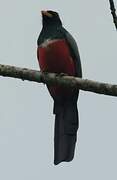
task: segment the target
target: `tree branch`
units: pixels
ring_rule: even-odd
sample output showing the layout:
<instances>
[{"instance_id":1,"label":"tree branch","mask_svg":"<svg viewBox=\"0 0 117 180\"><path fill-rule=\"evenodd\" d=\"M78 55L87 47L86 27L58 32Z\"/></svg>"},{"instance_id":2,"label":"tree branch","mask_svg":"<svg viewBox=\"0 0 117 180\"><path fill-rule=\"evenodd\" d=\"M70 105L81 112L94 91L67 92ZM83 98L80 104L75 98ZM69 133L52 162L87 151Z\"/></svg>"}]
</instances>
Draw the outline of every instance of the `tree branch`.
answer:
<instances>
[{"instance_id":1,"label":"tree branch","mask_svg":"<svg viewBox=\"0 0 117 180\"><path fill-rule=\"evenodd\" d=\"M111 13L113 17L113 21L115 25L117 31L117 18L116 11L115 7L114 2L113 0L109 0L110 5Z\"/></svg>"},{"instance_id":2,"label":"tree branch","mask_svg":"<svg viewBox=\"0 0 117 180\"><path fill-rule=\"evenodd\" d=\"M86 79L83 79L70 76L58 74L52 73L42 73L42 72L30 69L16 67L14 66L4 65L0 65L0 76L16 78L24 80L27 80L36 82L41 83L45 83L51 85L61 85L65 87L70 87L80 89L86 91L94 92L100 94L115 96L117 96L117 85L105 83L98 82Z\"/></svg>"}]
</instances>

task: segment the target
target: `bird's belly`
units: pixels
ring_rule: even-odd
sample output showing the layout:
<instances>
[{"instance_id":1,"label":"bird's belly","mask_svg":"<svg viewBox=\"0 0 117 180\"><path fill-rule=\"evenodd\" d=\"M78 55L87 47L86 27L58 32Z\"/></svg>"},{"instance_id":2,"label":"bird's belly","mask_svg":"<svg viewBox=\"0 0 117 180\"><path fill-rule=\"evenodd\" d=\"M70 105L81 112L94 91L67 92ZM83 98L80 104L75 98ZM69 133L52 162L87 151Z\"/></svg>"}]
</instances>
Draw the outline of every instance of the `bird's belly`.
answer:
<instances>
[{"instance_id":1,"label":"bird's belly","mask_svg":"<svg viewBox=\"0 0 117 180\"><path fill-rule=\"evenodd\" d=\"M37 52L37 53L39 64L41 71L45 72L58 73L64 73L70 75L75 75L75 67L74 62L71 56L70 55L69 48L65 41L66 40L59 40L52 43L51 43L46 47L38 47ZM66 89L59 86L49 86L49 90L51 95L54 97L60 96L62 95L64 97L69 95L70 93L71 95L71 90Z\"/></svg>"}]
</instances>

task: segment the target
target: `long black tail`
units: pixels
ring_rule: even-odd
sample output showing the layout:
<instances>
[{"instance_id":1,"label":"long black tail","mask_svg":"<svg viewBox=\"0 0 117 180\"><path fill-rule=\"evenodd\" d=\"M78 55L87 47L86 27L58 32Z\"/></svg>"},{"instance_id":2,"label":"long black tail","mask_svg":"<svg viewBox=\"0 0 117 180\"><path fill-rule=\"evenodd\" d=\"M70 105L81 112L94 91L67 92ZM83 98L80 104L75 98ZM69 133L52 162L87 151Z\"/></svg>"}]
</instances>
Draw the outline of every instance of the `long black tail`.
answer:
<instances>
[{"instance_id":1,"label":"long black tail","mask_svg":"<svg viewBox=\"0 0 117 180\"><path fill-rule=\"evenodd\" d=\"M78 116L77 104L76 102L74 103L68 102L63 104L59 104L55 103L54 105L55 121L55 127L54 144L54 164L56 165L64 161L68 162L72 160L74 156L75 146L77 138L77 130L79 125Z\"/></svg>"}]
</instances>

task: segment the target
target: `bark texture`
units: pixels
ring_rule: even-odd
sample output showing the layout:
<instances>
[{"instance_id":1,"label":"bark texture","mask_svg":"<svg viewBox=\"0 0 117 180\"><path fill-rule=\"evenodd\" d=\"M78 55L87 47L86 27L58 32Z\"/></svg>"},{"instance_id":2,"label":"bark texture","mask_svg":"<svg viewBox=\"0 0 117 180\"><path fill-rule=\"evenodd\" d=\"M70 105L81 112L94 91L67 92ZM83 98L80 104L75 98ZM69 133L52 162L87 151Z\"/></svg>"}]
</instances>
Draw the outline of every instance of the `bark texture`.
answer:
<instances>
[{"instance_id":1,"label":"bark texture","mask_svg":"<svg viewBox=\"0 0 117 180\"><path fill-rule=\"evenodd\" d=\"M39 83L44 83L48 84L55 85L67 86L68 88L72 87L73 88L82 89L80 90L88 91L100 94L108 95L113 96L117 96L117 85L115 84L111 84L94 81L86 79L76 78L77 77L68 76L63 74L47 73L43 73L39 71L34 70L25 68L21 68L13 66L5 65L0 65L0 76L16 78L23 80L33 81Z\"/></svg>"}]
</instances>

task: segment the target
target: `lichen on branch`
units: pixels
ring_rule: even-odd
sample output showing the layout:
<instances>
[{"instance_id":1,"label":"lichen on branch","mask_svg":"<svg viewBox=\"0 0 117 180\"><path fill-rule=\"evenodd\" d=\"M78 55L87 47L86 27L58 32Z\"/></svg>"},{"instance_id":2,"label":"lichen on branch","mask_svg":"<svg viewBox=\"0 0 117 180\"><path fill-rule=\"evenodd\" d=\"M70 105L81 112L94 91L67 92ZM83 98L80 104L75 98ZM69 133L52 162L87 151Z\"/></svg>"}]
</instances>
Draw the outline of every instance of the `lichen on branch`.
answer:
<instances>
[{"instance_id":1,"label":"lichen on branch","mask_svg":"<svg viewBox=\"0 0 117 180\"><path fill-rule=\"evenodd\" d=\"M75 88L100 94L115 96L117 96L117 85L105 83L94 81L86 79L83 79L76 77L64 75L52 73L43 73L39 71L25 68L21 68L13 66L5 65L0 65L0 76L16 78L23 80L33 81L39 83L44 83L52 85L59 85L67 87Z\"/></svg>"}]
</instances>

